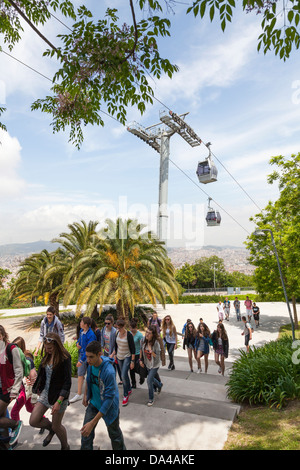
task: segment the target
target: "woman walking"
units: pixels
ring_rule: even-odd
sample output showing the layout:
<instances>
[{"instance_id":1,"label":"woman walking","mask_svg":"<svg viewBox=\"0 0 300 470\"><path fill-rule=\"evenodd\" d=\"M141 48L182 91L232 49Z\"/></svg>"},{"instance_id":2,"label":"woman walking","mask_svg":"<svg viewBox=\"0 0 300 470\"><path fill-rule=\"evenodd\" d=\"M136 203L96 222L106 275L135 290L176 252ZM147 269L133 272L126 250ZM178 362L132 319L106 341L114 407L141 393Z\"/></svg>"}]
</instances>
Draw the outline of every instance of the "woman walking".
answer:
<instances>
[{"instance_id":1,"label":"woman walking","mask_svg":"<svg viewBox=\"0 0 300 470\"><path fill-rule=\"evenodd\" d=\"M227 333L223 324L224 323L219 323L216 330L212 333L211 337L213 344L213 348L215 352L215 361L219 368L218 372L224 376L225 366L225 360L228 356L229 347L229 343Z\"/></svg>"},{"instance_id":2,"label":"woman walking","mask_svg":"<svg viewBox=\"0 0 300 470\"><path fill-rule=\"evenodd\" d=\"M144 340L142 340L140 354L140 368L146 368L147 372L147 379L149 398L148 402L148 406L152 406L154 402L154 390L156 389L158 393L160 393L163 385L160 380L158 375L158 371L160 364L160 344L158 340L157 331L156 326L149 326L146 331Z\"/></svg>"},{"instance_id":3,"label":"woman walking","mask_svg":"<svg viewBox=\"0 0 300 470\"><path fill-rule=\"evenodd\" d=\"M11 411L11 418L17 421L21 420L20 419L20 411L25 405L26 411L30 413L33 411L34 405L36 402L37 396L32 393L32 387L37 377L37 373L34 365L33 356L30 352L26 350L26 345L24 340L22 337L18 337L12 342L15 344L21 349L24 354L26 358L30 363L31 369L28 377L24 377L24 379L20 389L19 395Z\"/></svg>"},{"instance_id":4,"label":"woman walking","mask_svg":"<svg viewBox=\"0 0 300 470\"><path fill-rule=\"evenodd\" d=\"M22 421L18 421L7 417L7 407L12 401L18 397L20 389L22 385L23 375L23 368L19 351L17 346L9 343L8 335L3 326L0 325L0 427L3 431L2 435L5 443L9 443L11 447L17 442L22 426ZM10 438L9 436L9 429L13 429ZM9 355L8 348L11 350ZM11 360L9 360L9 356L11 356Z\"/></svg>"},{"instance_id":5,"label":"woman walking","mask_svg":"<svg viewBox=\"0 0 300 470\"><path fill-rule=\"evenodd\" d=\"M124 397L123 398L122 406L126 406L128 403L129 396L132 392L129 376L129 370L134 368L135 362L135 348L133 334L125 329L125 320L121 318L117 320L116 325L118 331L116 336L115 347L115 355L117 359L118 363L120 367L123 386Z\"/></svg>"},{"instance_id":6,"label":"woman walking","mask_svg":"<svg viewBox=\"0 0 300 470\"><path fill-rule=\"evenodd\" d=\"M199 323L197 331L196 343L195 345L197 353L198 371L198 373L202 372L201 363L201 359L204 355L205 373L207 373L208 367L209 344L210 342L210 331L206 324L204 322L200 323Z\"/></svg>"},{"instance_id":7,"label":"woman walking","mask_svg":"<svg viewBox=\"0 0 300 470\"><path fill-rule=\"evenodd\" d=\"M135 349L135 359L134 368L130 370L131 386L132 388L136 388L136 379L135 375L139 373L140 369L139 365L140 349L141 340L143 339L143 334L137 329L137 325L138 321L137 318L133 318L130 322L130 330L132 334L134 339Z\"/></svg>"},{"instance_id":8,"label":"woman walking","mask_svg":"<svg viewBox=\"0 0 300 470\"><path fill-rule=\"evenodd\" d=\"M169 357L169 363L168 370L173 370L175 369L174 360L174 352L177 348L177 335L176 328L169 314L163 319L162 324L162 330L163 338L165 342L167 349Z\"/></svg>"},{"instance_id":9,"label":"woman walking","mask_svg":"<svg viewBox=\"0 0 300 470\"><path fill-rule=\"evenodd\" d=\"M186 325L185 326L185 330L183 342L183 347L184 351L186 346L187 348L189 365L190 367L190 371L193 372L193 353L195 358L197 361L197 355L195 347L197 332L197 331L194 325L191 321L188 321ZM200 367L199 360L198 361L198 368Z\"/></svg>"},{"instance_id":10,"label":"woman walking","mask_svg":"<svg viewBox=\"0 0 300 470\"><path fill-rule=\"evenodd\" d=\"M64 347L58 335L54 333L49 333L44 337L43 344L43 357L38 372L37 378L33 387L33 393L39 394L38 400L30 416L30 426L38 428L46 428L49 432L43 442L45 448L51 441L55 433L61 444L61 450L69 450L70 448L67 439L67 433L65 428L62 424L62 420L68 403L71 385L71 356ZM44 416L45 412L51 407L52 422Z\"/></svg>"}]
</instances>

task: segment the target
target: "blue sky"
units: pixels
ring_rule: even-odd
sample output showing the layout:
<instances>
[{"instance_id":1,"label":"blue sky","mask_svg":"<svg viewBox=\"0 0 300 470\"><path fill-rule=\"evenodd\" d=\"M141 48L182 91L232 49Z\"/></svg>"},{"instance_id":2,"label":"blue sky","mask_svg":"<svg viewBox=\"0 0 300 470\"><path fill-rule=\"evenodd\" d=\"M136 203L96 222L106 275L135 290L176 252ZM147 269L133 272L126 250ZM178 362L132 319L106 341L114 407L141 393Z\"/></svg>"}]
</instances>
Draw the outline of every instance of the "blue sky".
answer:
<instances>
[{"instance_id":1,"label":"blue sky","mask_svg":"<svg viewBox=\"0 0 300 470\"><path fill-rule=\"evenodd\" d=\"M169 205L169 246L233 245L241 246L254 227L249 218L278 196L277 186L267 185L267 176L272 170L268 162L272 156L280 154L288 156L299 151L300 109L300 76L297 51L284 63L271 52L265 56L257 51L257 38L260 33L260 17L239 12L223 34L217 21L212 23L207 19L201 20L185 13L187 5L177 4L175 15L169 14L172 22L171 37L161 42L161 52L180 68L172 80L166 77L153 82L155 97L177 114L189 112L186 121L204 142L212 142L212 150L217 159L218 181L208 185L199 185L196 175L197 162L208 154L204 146L192 148L176 133L170 140L170 158L189 178L170 162L168 199ZM50 82L0 52L0 102L8 108L2 117L9 131L0 135L0 244L49 240L67 229L67 224L80 220L98 220L102 226L106 217L136 217L156 231L159 175L159 154L112 119L105 117L105 127L85 127L85 140L80 152L68 142L68 133L52 134L49 116L30 111L31 102L48 94ZM46 45L25 26L23 41L14 48L12 55L51 78L56 70L56 60L42 57ZM143 116L133 109L128 110L127 123L136 121L145 127L159 122L159 114L164 108L156 99ZM213 198L212 206L222 213L221 227L206 227L207 194ZM56 35L68 31L53 18L42 30L57 45ZM106 5L120 7L125 19L130 19L126 1L102 1L98 13L103 13ZM255 202L247 196L228 173L228 170ZM101 2L87 1L86 6L92 6Z\"/></svg>"}]
</instances>

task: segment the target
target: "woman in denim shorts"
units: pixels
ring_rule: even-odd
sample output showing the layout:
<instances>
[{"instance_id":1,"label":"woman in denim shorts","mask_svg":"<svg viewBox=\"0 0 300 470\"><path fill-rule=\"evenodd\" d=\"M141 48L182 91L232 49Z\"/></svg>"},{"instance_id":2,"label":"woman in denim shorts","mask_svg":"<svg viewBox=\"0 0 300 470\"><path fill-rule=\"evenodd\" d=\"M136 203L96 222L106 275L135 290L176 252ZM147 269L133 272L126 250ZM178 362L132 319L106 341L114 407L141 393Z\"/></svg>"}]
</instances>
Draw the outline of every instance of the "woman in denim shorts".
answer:
<instances>
[{"instance_id":1,"label":"woman in denim shorts","mask_svg":"<svg viewBox=\"0 0 300 470\"><path fill-rule=\"evenodd\" d=\"M71 385L71 356L64 347L58 335L54 333L48 333L43 341L43 357L38 372L37 378L33 388L33 393L37 393L39 397L30 417L30 424L32 427L48 429L49 433L43 441L43 446L46 447L51 441L55 433L61 444L61 449L66 451L70 449L67 439L67 433L65 428L62 424L62 420L68 403ZM52 408L52 422L44 416L48 408Z\"/></svg>"}]
</instances>

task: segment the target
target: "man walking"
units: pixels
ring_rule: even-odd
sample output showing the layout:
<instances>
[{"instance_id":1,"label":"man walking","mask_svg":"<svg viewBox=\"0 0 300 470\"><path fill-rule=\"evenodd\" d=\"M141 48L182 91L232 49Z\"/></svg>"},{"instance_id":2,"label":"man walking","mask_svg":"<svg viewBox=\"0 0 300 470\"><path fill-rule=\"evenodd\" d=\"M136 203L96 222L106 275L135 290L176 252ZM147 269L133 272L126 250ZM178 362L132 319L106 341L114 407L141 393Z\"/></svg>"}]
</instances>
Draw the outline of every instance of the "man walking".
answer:
<instances>
[{"instance_id":1,"label":"man walking","mask_svg":"<svg viewBox=\"0 0 300 470\"><path fill-rule=\"evenodd\" d=\"M240 300L239 302L238 297L235 297L235 299L233 303L235 309L237 320L237 321L241 321L240 304Z\"/></svg>"},{"instance_id":2,"label":"man walking","mask_svg":"<svg viewBox=\"0 0 300 470\"><path fill-rule=\"evenodd\" d=\"M228 297L226 297L224 302L224 306L225 320L229 321L230 309L230 300L229 302Z\"/></svg>"},{"instance_id":3,"label":"man walking","mask_svg":"<svg viewBox=\"0 0 300 470\"><path fill-rule=\"evenodd\" d=\"M119 423L119 395L115 371L113 364L113 359L102 355L101 344L97 341L93 341L86 347L86 358L89 365L88 369L86 385L83 403L86 409L83 426L81 430L81 450L93 450L93 443L95 435L95 429L100 419L103 418L107 427L108 432L113 450L126 450L122 432Z\"/></svg>"}]
</instances>

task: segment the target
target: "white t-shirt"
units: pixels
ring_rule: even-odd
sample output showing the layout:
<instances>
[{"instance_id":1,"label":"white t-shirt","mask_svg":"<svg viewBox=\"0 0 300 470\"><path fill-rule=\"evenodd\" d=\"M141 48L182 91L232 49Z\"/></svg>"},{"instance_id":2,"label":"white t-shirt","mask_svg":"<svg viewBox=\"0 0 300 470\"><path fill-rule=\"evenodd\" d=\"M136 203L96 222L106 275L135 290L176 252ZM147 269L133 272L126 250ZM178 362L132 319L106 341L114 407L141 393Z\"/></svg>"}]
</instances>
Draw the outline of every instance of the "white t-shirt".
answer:
<instances>
[{"instance_id":1,"label":"white t-shirt","mask_svg":"<svg viewBox=\"0 0 300 470\"><path fill-rule=\"evenodd\" d=\"M252 327L250 323L248 322L246 322L244 326L244 335L250 335Z\"/></svg>"}]
</instances>

